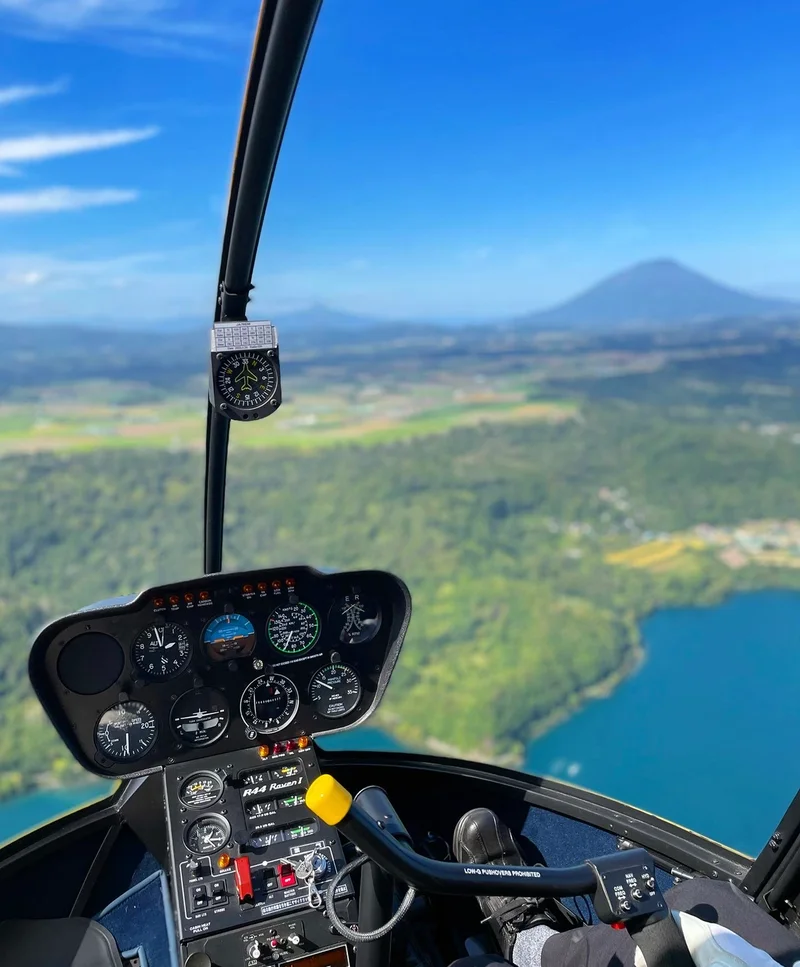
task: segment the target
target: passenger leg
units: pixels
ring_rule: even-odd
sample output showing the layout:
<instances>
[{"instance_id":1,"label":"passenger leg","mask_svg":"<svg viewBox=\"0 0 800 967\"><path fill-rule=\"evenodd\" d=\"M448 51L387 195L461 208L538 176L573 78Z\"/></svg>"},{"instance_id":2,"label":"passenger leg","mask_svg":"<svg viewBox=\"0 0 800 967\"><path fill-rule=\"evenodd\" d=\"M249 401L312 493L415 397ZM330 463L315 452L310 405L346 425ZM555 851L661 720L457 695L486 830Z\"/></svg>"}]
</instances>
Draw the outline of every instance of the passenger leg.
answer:
<instances>
[{"instance_id":1,"label":"passenger leg","mask_svg":"<svg viewBox=\"0 0 800 967\"><path fill-rule=\"evenodd\" d=\"M699 919L726 927L757 949L764 951L784 967L792 967L800 958L800 939L779 923L732 884L703 878L696 878L678 885L664 894L670 909L691 914ZM614 930L604 923L553 935L543 944L540 967L634 967L636 947L627 931Z\"/></svg>"}]
</instances>

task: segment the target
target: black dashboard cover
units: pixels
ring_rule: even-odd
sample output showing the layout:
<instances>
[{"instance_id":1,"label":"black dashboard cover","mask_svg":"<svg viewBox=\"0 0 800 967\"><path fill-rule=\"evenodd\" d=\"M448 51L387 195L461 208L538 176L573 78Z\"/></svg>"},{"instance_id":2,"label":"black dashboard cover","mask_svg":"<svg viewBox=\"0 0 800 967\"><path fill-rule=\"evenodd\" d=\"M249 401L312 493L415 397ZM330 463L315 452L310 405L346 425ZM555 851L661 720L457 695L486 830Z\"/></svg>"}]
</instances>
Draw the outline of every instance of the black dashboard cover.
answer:
<instances>
[{"instance_id":1,"label":"black dashboard cover","mask_svg":"<svg viewBox=\"0 0 800 967\"><path fill-rule=\"evenodd\" d=\"M134 596L109 600L54 621L39 634L29 656L29 675L36 695L65 744L83 768L103 777L124 778L149 773L170 765L304 735L312 737L349 729L364 722L379 704L396 663L410 619L411 599L405 584L391 573L374 570L326 574L304 566L211 575L148 589ZM294 687L293 713L278 728L256 730L247 719L255 685L264 676ZM110 756L103 748L101 718L124 702L146 715L149 731L139 747ZM310 686L330 665L345 666L351 684L358 680L358 698L352 708L325 715ZM169 674L151 673L142 665L141 650L152 644L153 631L169 627L180 642L180 659ZM209 626L223 616L251 629L246 652L216 652ZM202 742L181 726L207 696L219 713L218 734L202 733ZM367 634L347 632L342 625L355 600L366 604L377 616ZM295 630L276 642L276 628L299 608L303 611L305 632L314 642L299 649ZM166 640L163 630L154 635L160 645ZM177 648L169 653L171 662L178 656Z\"/></svg>"}]
</instances>

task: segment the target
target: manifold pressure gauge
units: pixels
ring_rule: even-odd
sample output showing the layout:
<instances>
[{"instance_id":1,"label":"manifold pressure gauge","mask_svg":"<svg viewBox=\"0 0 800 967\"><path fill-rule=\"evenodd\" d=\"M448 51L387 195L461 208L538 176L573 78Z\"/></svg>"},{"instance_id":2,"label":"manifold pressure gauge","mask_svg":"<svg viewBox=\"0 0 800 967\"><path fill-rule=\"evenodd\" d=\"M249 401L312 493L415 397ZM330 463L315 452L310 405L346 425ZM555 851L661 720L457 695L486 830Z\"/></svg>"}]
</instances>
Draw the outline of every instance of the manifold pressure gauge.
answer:
<instances>
[{"instance_id":1,"label":"manifold pressure gauge","mask_svg":"<svg viewBox=\"0 0 800 967\"><path fill-rule=\"evenodd\" d=\"M211 367L209 397L216 410L231 420L253 420L265 417L277 409L281 401L281 394L277 330L270 322L215 322L211 334Z\"/></svg>"}]
</instances>

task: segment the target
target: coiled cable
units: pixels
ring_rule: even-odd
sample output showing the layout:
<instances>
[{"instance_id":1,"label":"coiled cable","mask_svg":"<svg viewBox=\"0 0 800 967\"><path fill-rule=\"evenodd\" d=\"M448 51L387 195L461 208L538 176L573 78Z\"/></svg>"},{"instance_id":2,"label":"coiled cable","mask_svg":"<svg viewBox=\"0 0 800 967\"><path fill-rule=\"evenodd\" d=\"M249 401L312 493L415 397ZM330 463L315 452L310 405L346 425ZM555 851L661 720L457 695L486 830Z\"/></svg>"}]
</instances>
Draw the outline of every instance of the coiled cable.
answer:
<instances>
[{"instance_id":1,"label":"coiled cable","mask_svg":"<svg viewBox=\"0 0 800 967\"><path fill-rule=\"evenodd\" d=\"M345 865L334 877L328 887L325 900L325 906L328 917L334 927L344 939L352 943L367 942L377 940L387 935L400 921L405 915L413 902L416 895L416 890L413 886L409 887L398 908L389 921L380 927L368 932L358 932L346 926L338 916L335 910L335 891L344 878L365 863L370 858L366 855L362 855Z\"/></svg>"}]
</instances>

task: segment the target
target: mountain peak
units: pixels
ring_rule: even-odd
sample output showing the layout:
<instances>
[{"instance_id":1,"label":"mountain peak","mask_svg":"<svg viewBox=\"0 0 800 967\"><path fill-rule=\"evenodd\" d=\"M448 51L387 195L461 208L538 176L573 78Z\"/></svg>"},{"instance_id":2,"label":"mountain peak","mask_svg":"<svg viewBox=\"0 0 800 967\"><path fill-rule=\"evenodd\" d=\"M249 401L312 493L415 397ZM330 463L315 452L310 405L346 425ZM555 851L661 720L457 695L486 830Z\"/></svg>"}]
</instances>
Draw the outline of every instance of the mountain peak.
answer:
<instances>
[{"instance_id":1,"label":"mountain peak","mask_svg":"<svg viewBox=\"0 0 800 967\"><path fill-rule=\"evenodd\" d=\"M718 283L671 258L660 258L639 263L610 276L568 301L549 310L526 316L521 322L541 327L595 329L609 329L628 325L657 324L678 324L729 317L761 317L783 313L800 314L800 303L759 297Z\"/></svg>"}]
</instances>

